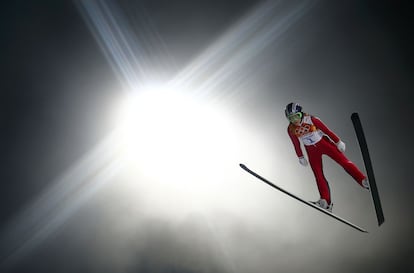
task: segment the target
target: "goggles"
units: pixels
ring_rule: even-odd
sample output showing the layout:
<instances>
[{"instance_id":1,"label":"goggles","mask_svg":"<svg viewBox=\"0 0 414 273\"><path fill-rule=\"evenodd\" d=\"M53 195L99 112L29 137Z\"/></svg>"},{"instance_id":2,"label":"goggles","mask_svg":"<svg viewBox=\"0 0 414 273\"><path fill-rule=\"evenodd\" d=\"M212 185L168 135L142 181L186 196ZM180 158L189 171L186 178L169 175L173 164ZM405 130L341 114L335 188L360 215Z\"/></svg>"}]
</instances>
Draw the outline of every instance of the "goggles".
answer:
<instances>
[{"instance_id":1,"label":"goggles","mask_svg":"<svg viewBox=\"0 0 414 273\"><path fill-rule=\"evenodd\" d=\"M289 121L296 121L301 119L302 118L302 114L301 112L297 112L299 113L292 114L287 117Z\"/></svg>"}]
</instances>

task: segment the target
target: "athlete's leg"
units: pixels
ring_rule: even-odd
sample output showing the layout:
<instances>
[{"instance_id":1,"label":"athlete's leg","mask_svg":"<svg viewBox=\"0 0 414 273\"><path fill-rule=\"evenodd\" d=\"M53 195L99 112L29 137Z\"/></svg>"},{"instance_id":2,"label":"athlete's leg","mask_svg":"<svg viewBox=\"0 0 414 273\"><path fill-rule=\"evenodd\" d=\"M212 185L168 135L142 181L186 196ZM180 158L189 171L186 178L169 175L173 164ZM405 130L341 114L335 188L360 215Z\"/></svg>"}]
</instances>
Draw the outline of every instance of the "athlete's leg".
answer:
<instances>
[{"instance_id":1,"label":"athlete's leg","mask_svg":"<svg viewBox=\"0 0 414 273\"><path fill-rule=\"evenodd\" d=\"M322 154L318 149L316 146L306 146L306 150L308 155L310 165L314 174L321 199L325 199L328 203L329 205L331 202L331 198L329 185L323 173L322 158Z\"/></svg>"},{"instance_id":2,"label":"athlete's leg","mask_svg":"<svg viewBox=\"0 0 414 273\"><path fill-rule=\"evenodd\" d=\"M366 178L366 177L353 162L348 159L345 155L345 154L338 150L336 146L331 142L327 140L325 140L323 145L324 147L322 152L330 157L340 165L344 168L344 170L352 176L356 182L358 182L362 187L362 180Z\"/></svg>"}]
</instances>

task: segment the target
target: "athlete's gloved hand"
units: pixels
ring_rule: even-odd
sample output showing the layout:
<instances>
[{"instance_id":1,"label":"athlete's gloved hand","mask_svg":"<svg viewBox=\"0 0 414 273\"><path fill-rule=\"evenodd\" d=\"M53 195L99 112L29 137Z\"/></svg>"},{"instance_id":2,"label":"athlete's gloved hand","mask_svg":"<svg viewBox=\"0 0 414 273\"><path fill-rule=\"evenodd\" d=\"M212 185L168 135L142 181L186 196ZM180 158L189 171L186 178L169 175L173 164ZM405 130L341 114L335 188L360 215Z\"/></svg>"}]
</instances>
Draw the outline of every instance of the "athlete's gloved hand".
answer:
<instances>
[{"instance_id":1,"label":"athlete's gloved hand","mask_svg":"<svg viewBox=\"0 0 414 273\"><path fill-rule=\"evenodd\" d=\"M340 140L339 140L337 144L336 142L336 145L339 151L344 152L345 152L346 146L344 142Z\"/></svg>"},{"instance_id":2,"label":"athlete's gloved hand","mask_svg":"<svg viewBox=\"0 0 414 273\"><path fill-rule=\"evenodd\" d=\"M307 159L303 156L301 157L299 157L299 163L303 166L307 166L308 164L308 163Z\"/></svg>"}]
</instances>

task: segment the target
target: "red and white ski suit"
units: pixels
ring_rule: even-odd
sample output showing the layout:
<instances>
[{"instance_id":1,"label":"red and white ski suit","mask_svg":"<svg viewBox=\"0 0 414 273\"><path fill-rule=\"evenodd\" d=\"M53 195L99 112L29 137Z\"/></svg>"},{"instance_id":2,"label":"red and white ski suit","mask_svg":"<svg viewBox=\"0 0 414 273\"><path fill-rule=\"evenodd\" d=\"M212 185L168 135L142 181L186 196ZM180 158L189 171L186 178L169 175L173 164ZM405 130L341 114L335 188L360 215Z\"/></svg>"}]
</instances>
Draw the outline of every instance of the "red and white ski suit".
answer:
<instances>
[{"instance_id":1,"label":"red and white ski suit","mask_svg":"<svg viewBox=\"0 0 414 273\"><path fill-rule=\"evenodd\" d=\"M340 141L339 137L330 130L319 118L306 114L304 114L301 125L297 126L291 123L288 125L288 133L291 139L298 157L302 157L303 154L299 140L301 140L307 153L310 165L315 176L317 185L321 198L326 200L330 205L331 199L329 185L323 173L322 160L322 155L324 154L330 157L343 167L345 171L349 173L361 186L362 184L362 180L367 177L360 171L356 165L352 162L340 151L338 149L335 143Z\"/></svg>"}]
</instances>

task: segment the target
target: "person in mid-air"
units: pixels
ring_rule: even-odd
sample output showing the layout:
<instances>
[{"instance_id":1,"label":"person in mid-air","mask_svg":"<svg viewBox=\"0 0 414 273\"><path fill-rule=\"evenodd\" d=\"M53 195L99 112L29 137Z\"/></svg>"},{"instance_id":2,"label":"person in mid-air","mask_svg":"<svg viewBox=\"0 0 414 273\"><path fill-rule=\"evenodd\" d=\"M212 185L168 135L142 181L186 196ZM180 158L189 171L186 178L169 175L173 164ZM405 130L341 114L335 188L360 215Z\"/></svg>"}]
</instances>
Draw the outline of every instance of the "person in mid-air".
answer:
<instances>
[{"instance_id":1,"label":"person in mid-air","mask_svg":"<svg viewBox=\"0 0 414 273\"><path fill-rule=\"evenodd\" d=\"M329 156L345 169L355 180L360 185L364 188L369 190L369 183L367 177L359 170L357 166L344 155L345 148L346 144L318 118L314 116L304 113L301 106L297 103L292 102L287 105L285 109L285 114L290 123L287 130L293 144L297 156L301 165L307 166L308 162L304 156L301 148L300 141L301 139L307 153L310 165L314 174L320 195L320 199L315 202L311 202L322 208L332 211L333 204L331 198L329 185L323 173L322 160L322 155L324 154Z\"/></svg>"}]
</instances>

